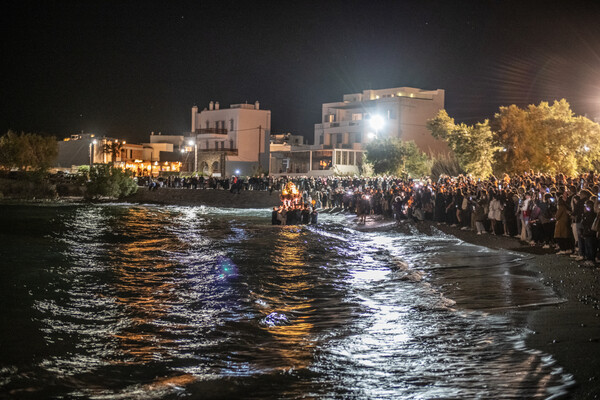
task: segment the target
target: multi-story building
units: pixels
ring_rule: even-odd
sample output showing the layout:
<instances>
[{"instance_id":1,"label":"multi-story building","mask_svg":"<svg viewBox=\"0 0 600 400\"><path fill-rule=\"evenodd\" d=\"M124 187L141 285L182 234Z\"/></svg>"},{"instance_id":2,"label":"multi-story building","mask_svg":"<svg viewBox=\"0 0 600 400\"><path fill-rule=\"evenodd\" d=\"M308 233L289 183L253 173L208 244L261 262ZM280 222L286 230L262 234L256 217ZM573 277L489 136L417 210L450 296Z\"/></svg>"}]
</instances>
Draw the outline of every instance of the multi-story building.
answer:
<instances>
[{"instance_id":1,"label":"multi-story building","mask_svg":"<svg viewBox=\"0 0 600 400\"><path fill-rule=\"evenodd\" d=\"M258 100L255 104L232 104L229 108L221 109L219 103L210 101L208 108L198 112L198 106L192 107L191 130L192 142L185 146L190 146L189 151L194 153L195 163L195 170L206 175L220 176L243 175L255 175L259 173L268 171L269 163L269 142L271 126L271 110L261 110Z\"/></svg>"},{"instance_id":2,"label":"multi-story building","mask_svg":"<svg viewBox=\"0 0 600 400\"><path fill-rule=\"evenodd\" d=\"M360 174L363 156L367 144L376 138L396 137L406 141L413 141L424 152L430 155L446 154L450 151L445 142L433 138L426 126L427 120L435 117L439 110L444 108L444 90L426 90L407 87L374 90L365 90L361 93L344 95L341 102L326 103L322 105L322 122L315 124L314 137L314 146L304 146L294 143L273 143L271 147L271 174L327 175L338 174Z\"/></svg>"},{"instance_id":3,"label":"multi-story building","mask_svg":"<svg viewBox=\"0 0 600 400\"><path fill-rule=\"evenodd\" d=\"M76 172L81 165L104 164L110 163L115 166L131 171L137 176L148 175L157 176L162 173L169 172L178 172L182 166L181 159L185 157L179 152L184 136L150 135L150 143L135 144L114 138L104 137L98 137L93 134L81 134L73 135L58 142L58 156L55 165L56 169ZM173 141L177 142L175 150ZM155 136L160 139L153 139Z\"/></svg>"},{"instance_id":4,"label":"multi-story building","mask_svg":"<svg viewBox=\"0 0 600 400\"><path fill-rule=\"evenodd\" d=\"M61 169L71 169L78 166L85 165L90 165L98 163L105 163L114 161L112 152L108 151L111 146L119 142L117 138L99 137L94 134L88 133L82 133L80 134L74 134L58 142L58 155L54 167Z\"/></svg>"},{"instance_id":5,"label":"multi-story building","mask_svg":"<svg viewBox=\"0 0 600 400\"><path fill-rule=\"evenodd\" d=\"M427 90L405 87L374 90L365 90L361 93L343 95L343 101L322 104L322 123L315 124L314 143L322 145L326 149L364 150L366 144L374 138L396 137L406 141L413 141L424 153L431 154L448 153L449 150L445 142L435 139L428 130L426 126L427 120L435 117L439 110L444 108L444 90Z\"/></svg>"}]
</instances>

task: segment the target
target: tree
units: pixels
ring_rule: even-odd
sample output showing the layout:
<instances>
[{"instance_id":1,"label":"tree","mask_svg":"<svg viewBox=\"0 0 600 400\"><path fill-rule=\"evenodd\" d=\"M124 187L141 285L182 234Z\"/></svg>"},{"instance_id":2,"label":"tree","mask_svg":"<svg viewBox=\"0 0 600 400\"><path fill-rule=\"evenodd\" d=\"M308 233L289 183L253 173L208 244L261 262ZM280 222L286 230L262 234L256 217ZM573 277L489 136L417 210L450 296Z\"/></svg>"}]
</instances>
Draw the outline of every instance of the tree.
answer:
<instances>
[{"instance_id":1,"label":"tree","mask_svg":"<svg viewBox=\"0 0 600 400\"><path fill-rule=\"evenodd\" d=\"M58 145L55 137L49 137L31 133L23 133L17 134L10 129L6 134L0 137L0 165L5 168L16 168L23 170L46 171L52 164L58 154Z\"/></svg>"},{"instance_id":2,"label":"tree","mask_svg":"<svg viewBox=\"0 0 600 400\"><path fill-rule=\"evenodd\" d=\"M122 147L122 143L117 140L118 141L110 141L103 144L102 149L102 153L104 154L108 154L111 156L110 161L111 159L110 164L114 164L116 160L117 155L119 155Z\"/></svg>"},{"instance_id":3,"label":"tree","mask_svg":"<svg viewBox=\"0 0 600 400\"><path fill-rule=\"evenodd\" d=\"M527 170L532 170L573 175L584 170L592 169L594 165L600 158L600 126L584 117L574 115L568 102L563 99L550 105L546 102L542 102L538 105L529 105L525 110L513 105L506 107L501 107L499 112L495 116L493 124L495 140L503 146L503 151L497 154L497 172L512 173L520 173Z\"/></svg>"},{"instance_id":4,"label":"tree","mask_svg":"<svg viewBox=\"0 0 600 400\"><path fill-rule=\"evenodd\" d=\"M418 148L414 142L406 142L396 138L386 138L388 139L375 140L367 145L366 159L372 166L374 174L380 174L401 175L407 173L411 175L418 176L428 175L430 170L430 163L428 157L422 152Z\"/></svg>"},{"instance_id":5,"label":"tree","mask_svg":"<svg viewBox=\"0 0 600 400\"><path fill-rule=\"evenodd\" d=\"M94 165L90 170L90 179L87 183L86 188L86 198L110 197L115 198L121 198L137 192L137 185L133 179L131 171L124 171L120 168L116 168L110 165L99 164L101 165Z\"/></svg>"},{"instance_id":6,"label":"tree","mask_svg":"<svg viewBox=\"0 0 600 400\"><path fill-rule=\"evenodd\" d=\"M475 176L482 177L487 177L491 175L493 170L493 155L501 149L493 143L493 135L488 120L471 126L462 123L457 125L449 116L445 110L440 110L437 116L427 122L427 127L435 138L441 139L446 141L453 152L460 166L466 172Z\"/></svg>"}]
</instances>

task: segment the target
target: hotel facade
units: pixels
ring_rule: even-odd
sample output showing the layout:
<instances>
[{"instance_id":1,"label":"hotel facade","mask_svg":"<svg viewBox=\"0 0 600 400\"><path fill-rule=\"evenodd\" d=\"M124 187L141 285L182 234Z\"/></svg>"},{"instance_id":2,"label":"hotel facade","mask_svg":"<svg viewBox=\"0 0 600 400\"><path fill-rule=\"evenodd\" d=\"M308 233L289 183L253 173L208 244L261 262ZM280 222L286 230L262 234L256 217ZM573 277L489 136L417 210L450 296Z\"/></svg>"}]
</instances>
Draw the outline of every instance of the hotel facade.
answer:
<instances>
[{"instance_id":1,"label":"hotel facade","mask_svg":"<svg viewBox=\"0 0 600 400\"><path fill-rule=\"evenodd\" d=\"M366 146L376 138L396 138L406 141L414 141L419 149L429 155L446 154L450 151L446 143L433 137L426 126L428 120L435 117L444 106L445 94L444 90L426 90L409 87L400 87L376 90L368 90L358 93L344 95L342 101L322 104L322 121L314 125L314 146L278 145L271 155L271 174L323 175L344 174L359 174Z\"/></svg>"}]
</instances>

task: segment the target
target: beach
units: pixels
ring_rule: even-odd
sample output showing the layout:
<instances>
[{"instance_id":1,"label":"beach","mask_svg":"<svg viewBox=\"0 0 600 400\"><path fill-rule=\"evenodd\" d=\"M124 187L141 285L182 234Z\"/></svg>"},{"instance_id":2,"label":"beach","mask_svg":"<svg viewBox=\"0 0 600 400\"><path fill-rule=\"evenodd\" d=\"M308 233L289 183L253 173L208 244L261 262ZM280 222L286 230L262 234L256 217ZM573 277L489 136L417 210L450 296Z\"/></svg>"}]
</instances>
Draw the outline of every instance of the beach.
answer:
<instances>
[{"instance_id":1,"label":"beach","mask_svg":"<svg viewBox=\"0 0 600 400\"><path fill-rule=\"evenodd\" d=\"M538 246L530 246L513 237L496 236L490 234L478 235L473 231L465 231L443 224L439 225L427 221L413 224L422 233L429 234L434 227L445 233L452 235L466 242L490 248L522 253L527 259L527 267L546 285L550 286L565 301L557 305L546 305L533 308L533 312L527 313L526 328L533 332L527 339L527 346L553 355L557 362L569 373L573 374L577 383L572 394L572 399L600 399L600 269L580 267L574 259L566 255L556 255L554 249L543 249ZM401 227L412 223L406 221L399 229L408 229Z\"/></svg>"}]
</instances>

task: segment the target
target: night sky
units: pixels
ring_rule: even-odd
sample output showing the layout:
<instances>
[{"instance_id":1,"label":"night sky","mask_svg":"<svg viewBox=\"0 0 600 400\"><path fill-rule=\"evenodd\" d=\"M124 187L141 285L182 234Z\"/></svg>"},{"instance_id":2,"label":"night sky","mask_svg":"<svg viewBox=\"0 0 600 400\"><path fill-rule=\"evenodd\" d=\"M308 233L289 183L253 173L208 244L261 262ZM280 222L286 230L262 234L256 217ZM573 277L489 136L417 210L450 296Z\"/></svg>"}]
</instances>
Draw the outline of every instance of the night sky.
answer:
<instances>
[{"instance_id":1,"label":"night sky","mask_svg":"<svg viewBox=\"0 0 600 400\"><path fill-rule=\"evenodd\" d=\"M364 90L404 86L446 90L446 108L452 117L469 123L492 117L500 106L514 103L522 106L566 97L576 113L600 117L600 1L577 2L477 1L345 1L241 2L217 1L139 1L4 1L1 6L2 52L0 134L12 130L53 134L60 138L82 131L123 138L132 141L146 141L151 131L177 135L190 129L190 108L197 104L201 110L213 99L226 107L233 103L261 101L261 108L272 109L272 131L302 134L312 140L314 123L320 122L321 103L341 100L343 95Z\"/></svg>"}]
</instances>

